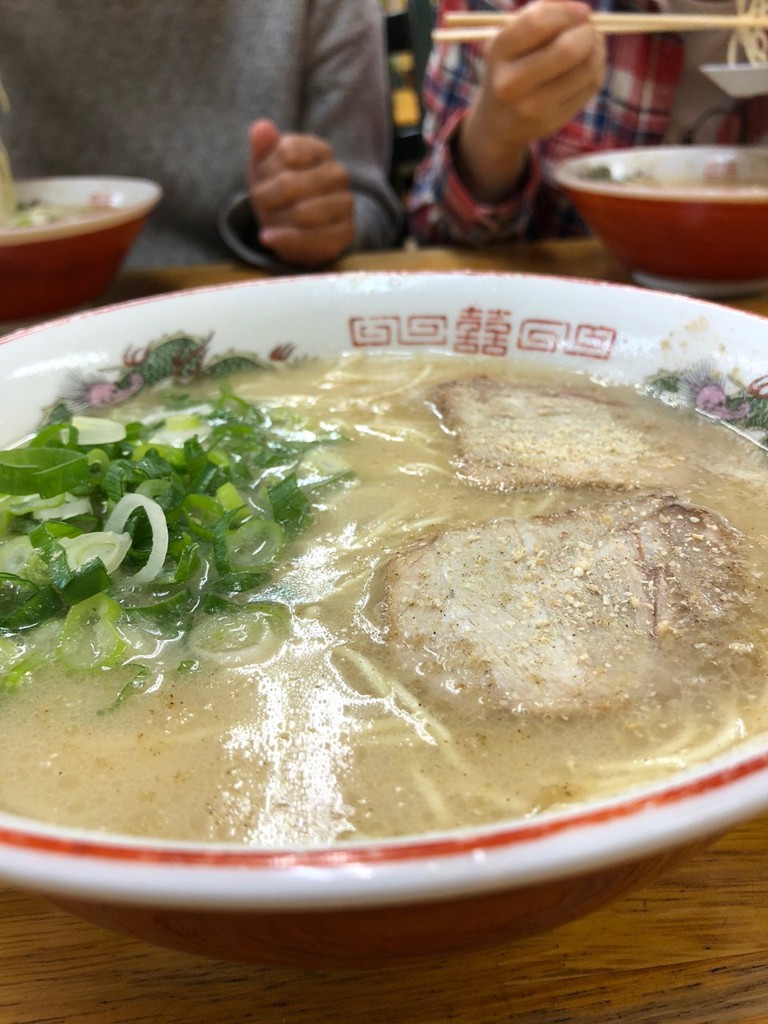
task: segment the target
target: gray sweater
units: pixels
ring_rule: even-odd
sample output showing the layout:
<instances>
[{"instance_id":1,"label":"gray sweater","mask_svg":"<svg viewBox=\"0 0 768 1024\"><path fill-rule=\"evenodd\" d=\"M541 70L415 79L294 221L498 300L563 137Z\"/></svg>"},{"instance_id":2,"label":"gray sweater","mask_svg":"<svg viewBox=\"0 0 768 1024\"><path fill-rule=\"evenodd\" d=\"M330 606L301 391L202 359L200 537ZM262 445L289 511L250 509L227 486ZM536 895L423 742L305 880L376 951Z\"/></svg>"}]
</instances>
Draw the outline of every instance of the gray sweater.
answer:
<instances>
[{"instance_id":1,"label":"gray sweater","mask_svg":"<svg viewBox=\"0 0 768 1024\"><path fill-rule=\"evenodd\" d=\"M350 173L356 200L356 248L384 248L396 241L401 211L387 179L391 140L391 118L381 8L375 0L0 0L0 73L11 103L11 114L0 115L0 129L16 178L74 174L141 176L159 181L165 194L128 261L135 266L212 262L230 256L218 225L234 225L236 236L228 245L254 264L271 265L269 255L259 251L247 202L235 203L245 186L248 124L257 117L271 117L281 130L312 133L329 140Z\"/></svg>"}]
</instances>

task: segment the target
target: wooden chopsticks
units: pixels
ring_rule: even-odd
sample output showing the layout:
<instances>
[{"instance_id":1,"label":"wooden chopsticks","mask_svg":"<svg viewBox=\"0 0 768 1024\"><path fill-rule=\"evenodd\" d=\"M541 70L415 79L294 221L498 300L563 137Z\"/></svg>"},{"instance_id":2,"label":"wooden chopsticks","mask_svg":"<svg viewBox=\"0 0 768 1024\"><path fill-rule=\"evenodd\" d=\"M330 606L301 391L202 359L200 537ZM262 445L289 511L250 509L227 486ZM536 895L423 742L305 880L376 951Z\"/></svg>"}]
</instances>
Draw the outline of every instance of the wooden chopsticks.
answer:
<instances>
[{"instance_id":1,"label":"wooden chopsticks","mask_svg":"<svg viewBox=\"0 0 768 1024\"><path fill-rule=\"evenodd\" d=\"M596 12L589 17L593 25L607 34L626 34L718 30L736 31L742 29L768 28L768 14L744 14L728 15L706 14L681 15L671 14L631 14ZM487 40L516 18L518 14L500 14L477 12L447 12L445 16L446 27L435 29L431 35L435 43L457 43Z\"/></svg>"}]
</instances>

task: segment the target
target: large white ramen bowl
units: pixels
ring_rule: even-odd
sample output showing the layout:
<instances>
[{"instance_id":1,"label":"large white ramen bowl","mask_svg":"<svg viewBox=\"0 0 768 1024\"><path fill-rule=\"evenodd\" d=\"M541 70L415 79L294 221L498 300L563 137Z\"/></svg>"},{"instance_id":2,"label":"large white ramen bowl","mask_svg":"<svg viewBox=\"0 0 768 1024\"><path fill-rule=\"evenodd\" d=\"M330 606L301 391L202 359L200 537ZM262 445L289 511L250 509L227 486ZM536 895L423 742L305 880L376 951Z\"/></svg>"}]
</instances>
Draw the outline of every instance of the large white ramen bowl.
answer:
<instances>
[{"instance_id":1,"label":"large white ramen bowl","mask_svg":"<svg viewBox=\"0 0 768 1024\"><path fill-rule=\"evenodd\" d=\"M0 880L44 894L84 917L150 941L214 957L255 962L320 966L367 966L501 942L552 927L591 910L648 879L742 821L768 808L768 741L768 736L657 784L569 810L487 827L328 848L260 849L160 841L61 828L0 813ZM237 351L282 360L352 349L375 352L486 352L501 360L532 360L543 367L565 367L613 381L638 382L663 368L673 374L708 367L707 412L718 415L712 388L743 391L746 402L763 403L768 395L768 321L691 298L614 285L522 275L426 274L356 274L280 279L197 290L101 309L16 332L0 340L0 396L4 411L1 439L4 446L36 427L43 411L71 392L72 382L91 379L91 399L102 404L119 400L135 374L158 380L157 367L150 374L152 345L180 333L209 340L201 359Z\"/></svg>"}]
</instances>

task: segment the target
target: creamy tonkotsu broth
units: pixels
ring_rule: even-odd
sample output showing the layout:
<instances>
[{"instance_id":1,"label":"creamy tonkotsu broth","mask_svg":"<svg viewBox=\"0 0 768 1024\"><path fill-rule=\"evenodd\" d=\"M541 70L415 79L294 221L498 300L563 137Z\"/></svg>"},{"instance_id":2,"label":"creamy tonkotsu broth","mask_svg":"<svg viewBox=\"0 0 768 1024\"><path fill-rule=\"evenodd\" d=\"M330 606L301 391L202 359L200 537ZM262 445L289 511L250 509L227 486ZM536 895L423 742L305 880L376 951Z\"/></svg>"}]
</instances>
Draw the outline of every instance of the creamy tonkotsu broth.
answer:
<instances>
[{"instance_id":1,"label":"creamy tonkotsu broth","mask_svg":"<svg viewBox=\"0 0 768 1024\"><path fill-rule=\"evenodd\" d=\"M151 683L103 715L118 688L111 673L68 674L56 664L41 667L1 700L0 808L68 826L154 837L260 845L329 844L477 825L544 812L643 785L757 735L767 726L768 695L762 655L768 622L765 603L767 466L764 453L720 426L627 388L602 386L563 372L472 359L351 355L328 361L308 360L228 382L249 403L295 408L351 439L338 453L357 478L320 497L311 529L294 543L267 590L293 609L289 637L255 664L223 664L184 650L182 640L156 653ZM629 701L619 696L632 685L633 663L614 663L617 699L595 710L536 714L493 699L482 685L443 686L404 669L400 651L389 644L384 572L392 557L438 532L502 518L541 515L617 497L599 488L500 491L476 486L456 474L457 442L427 399L438 383L480 375L589 391L628 403L661 441L649 465L637 467L640 486L713 511L746 536L743 610L729 624L726 657L681 658L676 679L663 678ZM117 409L121 421L147 417L160 400L160 391ZM178 670L191 657L197 669Z\"/></svg>"}]
</instances>

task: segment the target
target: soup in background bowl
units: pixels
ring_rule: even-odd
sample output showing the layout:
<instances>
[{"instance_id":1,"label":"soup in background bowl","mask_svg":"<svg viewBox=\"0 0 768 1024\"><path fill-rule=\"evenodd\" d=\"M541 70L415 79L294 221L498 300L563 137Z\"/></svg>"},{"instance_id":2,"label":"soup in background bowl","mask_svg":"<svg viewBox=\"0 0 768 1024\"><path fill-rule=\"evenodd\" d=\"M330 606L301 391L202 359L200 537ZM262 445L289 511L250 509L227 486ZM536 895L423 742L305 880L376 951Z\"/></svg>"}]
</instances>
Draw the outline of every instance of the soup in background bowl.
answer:
<instances>
[{"instance_id":1,"label":"soup in background bowl","mask_svg":"<svg viewBox=\"0 0 768 1024\"><path fill-rule=\"evenodd\" d=\"M94 311L7 335L0 344L6 423L0 477L14 493L2 500L7 548L0 544L4 594L0 876L103 924L161 944L234 960L319 966L366 966L506 941L565 922L636 886L768 805L764 496L766 413L765 320L693 299L617 286L519 274L332 274L202 289ZM28 476L57 444L72 463L85 451L91 475L61 495L23 495ZM95 523L111 578L72 569L73 551ZM165 528L152 519L157 502L168 510Z\"/></svg>"}]
</instances>

